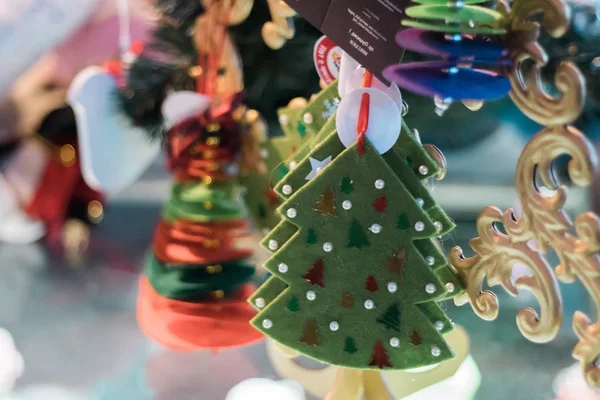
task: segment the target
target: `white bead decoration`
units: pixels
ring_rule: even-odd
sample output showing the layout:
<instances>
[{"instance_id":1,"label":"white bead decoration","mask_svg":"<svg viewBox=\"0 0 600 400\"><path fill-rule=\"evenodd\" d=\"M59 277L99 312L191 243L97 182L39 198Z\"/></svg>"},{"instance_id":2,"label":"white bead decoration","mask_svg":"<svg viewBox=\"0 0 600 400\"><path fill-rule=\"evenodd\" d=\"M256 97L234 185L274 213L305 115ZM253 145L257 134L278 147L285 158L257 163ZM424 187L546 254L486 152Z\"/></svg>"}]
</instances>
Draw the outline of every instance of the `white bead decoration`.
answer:
<instances>
[{"instance_id":1,"label":"white bead decoration","mask_svg":"<svg viewBox=\"0 0 600 400\"><path fill-rule=\"evenodd\" d=\"M431 349L431 354L435 357L439 357L441 354L441 349L439 347L435 346L434 345Z\"/></svg>"},{"instance_id":2,"label":"white bead decoration","mask_svg":"<svg viewBox=\"0 0 600 400\"><path fill-rule=\"evenodd\" d=\"M449 282L445 284L445 287L447 292L452 293L455 291L455 287L453 283Z\"/></svg>"},{"instance_id":3,"label":"white bead decoration","mask_svg":"<svg viewBox=\"0 0 600 400\"><path fill-rule=\"evenodd\" d=\"M425 224L421 221L419 221L415 223L415 230L418 232L422 232L425 228Z\"/></svg>"},{"instance_id":4,"label":"white bead decoration","mask_svg":"<svg viewBox=\"0 0 600 400\"><path fill-rule=\"evenodd\" d=\"M271 320L267 319L264 319L262 323L263 328L268 329L272 328L273 324Z\"/></svg>"},{"instance_id":5,"label":"white bead decoration","mask_svg":"<svg viewBox=\"0 0 600 400\"><path fill-rule=\"evenodd\" d=\"M390 340L390 344L391 346L396 348L400 346L400 342L399 338L395 337L392 337Z\"/></svg>"},{"instance_id":6,"label":"white bead decoration","mask_svg":"<svg viewBox=\"0 0 600 400\"><path fill-rule=\"evenodd\" d=\"M297 166L297 162L293 161L289 163L289 166L290 170L294 170Z\"/></svg>"},{"instance_id":7,"label":"white bead decoration","mask_svg":"<svg viewBox=\"0 0 600 400\"><path fill-rule=\"evenodd\" d=\"M293 208L291 208L287 210L287 213L286 213L289 218L295 218L297 215L297 210Z\"/></svg>"},{"instance_id":8,"label":"white bead decoration","mask_svg":"<svg viewBox=\"0 0 600 400\"><path fill-rule=\"evenodd\" d=\"M288 265L284 263L280 263L278 266L278 269L280 273L287 273L288 271Z\"/></svg>"},{"instance_id":9,"label":"white bead decoration","mask_svg":"<svg viewBox=\"0 0 600 400\"><path fill-rule=\"evenodd\" d=\"M289 195L292 194L293 190L291 186L287 184L283 186L282 190L285 195Z\"/></svg>"},{"instance_id":10,"label":"white bead decoration","mask_svg":"<svg viewBox=\"0 0 600 400\"><path fill-rule=\"evenodd\" d=\"M423 207L424 205L424 200L422 198L418 198L417 197L416 202L420 207Z\"/></svg>"},{"instance_id":11,"label":"white bead decoration","mask_svg":"<svg viewBox=\"0 0 600 400\"><path fill-rule=\"evenodd\" d=\"M372 233L376 234L380 233L382 229L381 225L377 224L374 224L369 228Z\"/></svg>"},{"instance_id":12,"label":"white bead decoration","mask_svg":"<svg viewBox=\"0 0 600 400\"><path fill-rule=\"evenodd\" d=\"M323 244L323 250L326 252L331 252L333 250L333 246L332 243L328 242L327 242Z\"/></svg>"},{"instance_id":13,"label":"white bead decoration","mask_svg":"<svg viewBox=\"0 0 600 400\"><path fill-rule=\"evenodd\" d=\"M429 266L433 266L435 264L435 260L434 257L430 256L429 256L425 258L427 259L426 260Z\"/></svg>"},{"instance_id":14,"label":"white bead decoration","mask_svg":"<svg viewBox=\"0 0 600 400\"><path fill-rule=\"evenodd\" d=\"M312 124L313 120L313 118L312 114L308 113L305 113L303 117L303 121L307 124Z\"/></svg>"},{"instance_id":15,"label":"white bead decoration","mask_svg":"<svg viewBox=\"0 0 600 400\"><path fill-rule=\"evenodd\" d=\"M422 175L427 175L429 172L429 170L427 166L423 165L422 164L419 168L419 173Z\"/></svg>"},{"instance_id":16,"label":"white bead decoration","mask_svg":"<svg viewBox=\"0 0 600 400\"><path fill-rule=\"evenodd\" d=\"M347 211L351 209L352 209L352 202L348 200L344 200L342 204L342 208Z\"/></svg>"},{"instance_id":17,"label":"white bead decoration","mask_svg":"<svg viewBox=\"0 0 600 400\"><path fill-rule=\"evenodd\" d=\"M428 283L425 288L425 289L428 294L432 294L436 292L436 286L432 283Z\"/></svg>"},{"instance_id":18,"label":"white bead decoration","mask_svg":"<svg viewBox=\"0 0 600 400\"><path fill-rule=\"evenodd\" d=\"M274 240L270 240L268 244L268 248L273 251L277 250L278 248L278 242Z\"/></svg>"},{"instance_id":19,"label":"white bead decoration","mask_svg":"<svg viewBox=\"0 0 600 400\"><path fill-rule=\"evenodd\" d=\"M434 225L437 230L440 231L443 229L443 225L438 221L434 222Z\"/></svg>"},{"instance_id":20,"label":"white bead decoration","mask_svg":"<svg viewBox=\"0 0 600 400\"><path fill-rule=\"evenodd\" d=\"M339 330L339 323L335 321L332 321L329 326L330 330L335 332Z\"/></svg>"},{"instance_id":21,"label":"white bead decoration","mask_svg":"<svg viewBox=\"0 0 600 400\"><path fill-rule=\"evenodd\" d=\"M374 302L372 300L368 299L364 302L364 307L369 310L373 309L374 307Z\"/></svg>"},{"instance_id":22,"label":"white bead decoration","mask_svg":"<svg viewBox=\"0 0 600 400\"><path fill-rule=\"evenodd\" d=\"M441 331L444 328L445 324L441 321L436 321L434 324L435 327L437 331Z\"/></svg>"},{"instance_id":23,"label":"white bead decoration","mask_svg":"<svg viewBox=\"0 0 600 400\"><path fill-rule=\"evenodd\" d=\"M381 179L378 179L377 181L376 179L374 186L375 184L376 189L382 190L385 186L385 182Z\"/></svg>"},{"instance_id":24,"label":"white bead decoration","mask_svg":"<svg viewBox=\"0 0 600 400\"><path fill-rule=\"evenodd\" d=\"M279 121L281 125L287 125L289 121L288 116L285 114L281 114L279 117Z\"/></svg>"},{"instance_id":25,"label":"white bead decoration","mask_svg":"<svg viewBox=\"0 0 600 400\"><path fill-rule=\"evenodd\" d=\"M394 282L389 282L387 286L389 292L391 293L395 293L397 291L398 287L396 283Z\"/></svg>"},{"instance_id":26,"label":"white bead decoration","mask_svg":"<svg viewBox=\"0 0 600 400\"><path fill-rule=\"evenodd\" d=\"M269 152L268 150L263 148L263 149L260 150L260 154L262 159L267 159L269 156Z\"/></svg>"},{"instance_id":27,"label":"white bead decoration","mask_svg":"<svg viewBox=\"0 0 600 400\"><path fill-rule=\"evenodd\" d=\"M265 300L262 298L257 298L255 301L255 305L259 308L263 308L265 305Z\"/></svg>"},{"instance_id":28,"label":"white bead decoration","mask_svg":"<svg viewBox=\"0 0 600 400\"><path fill-rule=\"evenodd\" d=\"M314 301L316 298L316 293L313 291L308 291L306 294L307 299L311 301Z\"/></svg>"}]
</instances>

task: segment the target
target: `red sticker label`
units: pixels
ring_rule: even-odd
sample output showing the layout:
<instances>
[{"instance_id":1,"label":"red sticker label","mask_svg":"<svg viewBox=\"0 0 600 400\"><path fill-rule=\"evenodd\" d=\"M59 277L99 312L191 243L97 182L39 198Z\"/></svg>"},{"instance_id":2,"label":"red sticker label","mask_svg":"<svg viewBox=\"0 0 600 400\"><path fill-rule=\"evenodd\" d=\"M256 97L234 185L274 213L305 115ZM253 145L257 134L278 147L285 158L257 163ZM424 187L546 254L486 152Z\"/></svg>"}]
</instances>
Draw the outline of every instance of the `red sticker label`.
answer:
<instances>
[{"instance_id":1,"label":"red sticker label","mask_svg":"<svg viewBox=\"0 0 600 400\"><path fill-rule=\"evenodd\" d=\"M339 75L342 52L341 48L338 46L330 39L326 36L324 36L315 43L314 55L315 67L321 79L327 86L337 79Z\"/></svg>"}]
</instances>

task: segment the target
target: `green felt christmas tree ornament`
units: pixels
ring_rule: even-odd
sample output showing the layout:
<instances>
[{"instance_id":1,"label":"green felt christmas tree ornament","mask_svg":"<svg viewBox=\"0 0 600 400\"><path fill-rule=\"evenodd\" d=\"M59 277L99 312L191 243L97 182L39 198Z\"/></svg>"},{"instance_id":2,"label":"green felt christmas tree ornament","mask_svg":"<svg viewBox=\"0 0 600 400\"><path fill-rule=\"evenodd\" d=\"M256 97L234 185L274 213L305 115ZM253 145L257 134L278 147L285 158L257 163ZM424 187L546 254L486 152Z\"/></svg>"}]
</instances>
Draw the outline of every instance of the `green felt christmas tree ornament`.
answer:
<instances>
[{"instance_id":1,"label":"green felt christmas tree ornament","mask_svg":"<svg viewBox=\"0 0 600 400\"><path fill-rule=\"evenodd\" d=\"M271 229L279 222L280 218L275 211L280 204L279 198L272 188L296 165L299 154L307 153L325 124L335 112L339 103L337 83L336 81L317 94L308 102L302 99L295 99L286 107L278 110L279 119L284 135L271 138L264 141L261 146L261 154L266 167L263 174L254 173L241 177L242 184L246 187L244 198L247 206L259 229L266 232Z\"/></svg>"},{"instance_id":2,"label":"green felt christmas tree ornament","mask_svg":"<svg viewBox=\"0 0 600 400\"><path fill-rule=\"evenodd\" d=\"M452 324L435 301L461 292L461 284L449 268L446 259L431 239L452 230L452 222L435 203L421 182L437 173L438 166L408 130L403 126L404 134L392 150L382 156L367 141L364 154L360 155L355 145L346 149L333 131L274 188L285 200L279 209L284 218L262 243L274 254L264 265L273 275L250 300L262 312L252 321L256 327L282 344L299 352L330 364L361 369L409 369L435 364L452 357L452 352L441 335L451 330Z\"/></svg>"},{"instance_id":3,"label":"green felt christmas tree ornament","mask_svg":"<svg viewBox=\"0 0 600 400\"><path fill-rule=\"evenodd\" d=\"M454 228L454 223L436 203L423 182L440 174L440 167L420 143L417 135L413 134L406 124L402 125L402 133L392 150L383 155L384 159L401 179L416 200L429 214L437 226L441 227L440 236L449 232ZM294 172L286 175L274 189L283 199L287 199L296 188L300 188L308 182L306 178L315 173L319 166L329 159L332 153L336 156L344 150L344 146L340 143L335 130L335 119L333 115L314 140L319 143L303 160L299 161ZM438 246L429 241L421 241L417 243L429 256L427 260L448 288L459 290L462 285L459 280L447 265L445 256ZM272 252L277 250L281 244L286 242L297 232L297 226L284 219L263 239L262 244L265 249ZM260 304L268 304L277 295L276 288L281 292L287 285L281 282L262 287L253 297ZM345 194L351 194L355 189L355 183L351 178L345 177L340 184L340 190ZM306 242L312 244L319 244L319 237L315 229L309 228L306 233ZM409 225L408 215L400 215L396 224L402 229L407 229ZM446 295L449 299L454 296L453 289ZM351 207L351 202L345 202L341 207ZM278 277L271 277L270 282L279 281ZM286 269L288 265L281 265L280 269ZM380 204L383 200L377 199Z\"/></svg>"}]
</instances>

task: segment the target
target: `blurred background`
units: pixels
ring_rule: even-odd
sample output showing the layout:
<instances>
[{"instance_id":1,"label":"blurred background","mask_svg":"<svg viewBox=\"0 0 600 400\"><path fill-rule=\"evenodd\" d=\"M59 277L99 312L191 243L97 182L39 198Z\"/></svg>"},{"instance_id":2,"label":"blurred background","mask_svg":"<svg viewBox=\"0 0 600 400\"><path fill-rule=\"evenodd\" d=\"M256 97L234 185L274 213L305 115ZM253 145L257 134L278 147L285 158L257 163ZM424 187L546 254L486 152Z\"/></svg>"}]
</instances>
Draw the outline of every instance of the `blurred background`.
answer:
<instances>
[{"instance_id":1,"label":"blurred background","mask_svg":"<svg viewBox=\"0 0 600 400\"><path fill-rule=\"evenodd\" d=\"M162 153L136 183L112 197L88 188L80 174L75 176L51 175L52 159L67 163L76 158L77 134L72 110L65 104L66 88L81 69L119 57L117 0L0 0L0 54L12 56L3 59L0 85L0 400L116 400L120 399L223 400L230 389L250 377L279 380L266 355L264 341L242 349L211 352L182 353L168 350L146 338L137 326L135 311L139 275L163 206L169 197L171 180ZM420 131L422 142L436 144L449 160L446 180L435 183L434 197L457 223L457 230L442 242L446 250L458 245L469 255L468 241L476 235L474 220L485 205L519 209L513 181L520 150L540 128L521 114L509 99L487 104L475 114L457 103L442 118L436 117L432 101L407 94L403 95L410 107L405 120ZM526 304L536 307L535 300L526 294L512 299L499 291L502 308L498 319L492 323L477 319L468 306L459 309L449 303L445 305L452 319L467 330L471 338L471 354L481 372L481 384L473 399L492 400L600 399L580 388L579 376L560 373L575 363L570 354L576 340L568 321L554 342L539 346L521 337L515 323L515 313ZM570 59L578 63L588 78L589 104L577 125L595 144L599 141L600 1L573 1L572 28L562 40L544 39L551 58L550 70L561 60ZM131 0L131 38L144 42L156 16L148 8L149 1ZM592 306L580 284L562 286L566 322L575 310L589 311ZM596 188L572 188L567 206L570 215L599 207ZM282 107L296 95L310 96L310 89L305 93L294 92L288 99L270 99L268 104L252 105L267 108ZM274 112L269 120L271 135L280 134ZM567 185L564 160L555 166ZM573 383L562 391L563 379ZM244 67L252 75L252 64ZM282 59L277 68L287 67Z\"/></svg>"}]
</instances>

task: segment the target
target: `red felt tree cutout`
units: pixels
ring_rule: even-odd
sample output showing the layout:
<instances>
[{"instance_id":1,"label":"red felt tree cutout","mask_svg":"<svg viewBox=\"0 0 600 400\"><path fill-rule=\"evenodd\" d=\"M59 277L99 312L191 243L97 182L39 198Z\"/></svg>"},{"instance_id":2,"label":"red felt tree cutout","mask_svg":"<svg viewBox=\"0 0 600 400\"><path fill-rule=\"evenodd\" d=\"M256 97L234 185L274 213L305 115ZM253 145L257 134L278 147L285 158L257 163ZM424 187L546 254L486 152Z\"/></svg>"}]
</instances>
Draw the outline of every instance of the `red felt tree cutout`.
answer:
<instances>
[{"instance_id":1,"label":"red felt tree cutout","mask_svg":"<svg viewBox=\"0 0 600 400\"><path fill-rule=\"evenodd\" d=\"M265 193L265 196L270 205L274 207L279 205L280 201L279 197L276 192L272 189L268 189Z\"/></svg>"},{"instance_id":2,"label":"red felt tree cutout","mask_svg":"<svg viewBox=\"0 0 600 400\"><path fill-rule=\"evenodd\" d=\"M387 198L385 195L381 195L372 205L376 212L380 213L384 213L386 211L387 207Z\"/></svg>"},{"instance_id":3,"label":"red felt tree cutout","mask_svg":"<svg viewBox=\"0 0 600 400\"><path fill-rule=\"evenodd\" d=\"M366 291L367 290L371 292L375 292L379 290L379 288L376 279L372 276L368 276L368 277L365 284Z\"/></svg>"},{"instance_id":4,"label":"red felt tree cutout","mask_svg":"<svg viewBox=\"0 0 600 400\"><path fill-rule=\"evenodd\" d=\"M391 368L393 367L389 359L386 349L385 349L381 340L379 340L374 347L373 353L372 355L372 359L369 365L372 366L376 366L382 369L385 367Z\"/></svg>"},{"instance_id":5,"label":"red felt tree cutout","mask_svg":"<svg viewBox=\"0 0 600 400\"><path fill-rule=\"evenodd\" d=\"M324 263L323 259L320 259L312 265L312 266L303 277L304 279L313 285L320 286L321 288L325 288L324 281Z\"/></svg>"}]
</instances>

